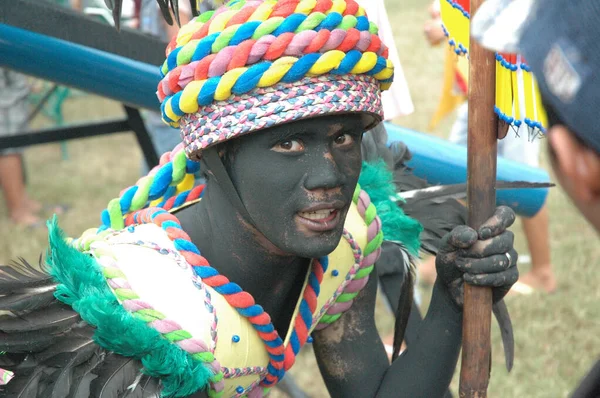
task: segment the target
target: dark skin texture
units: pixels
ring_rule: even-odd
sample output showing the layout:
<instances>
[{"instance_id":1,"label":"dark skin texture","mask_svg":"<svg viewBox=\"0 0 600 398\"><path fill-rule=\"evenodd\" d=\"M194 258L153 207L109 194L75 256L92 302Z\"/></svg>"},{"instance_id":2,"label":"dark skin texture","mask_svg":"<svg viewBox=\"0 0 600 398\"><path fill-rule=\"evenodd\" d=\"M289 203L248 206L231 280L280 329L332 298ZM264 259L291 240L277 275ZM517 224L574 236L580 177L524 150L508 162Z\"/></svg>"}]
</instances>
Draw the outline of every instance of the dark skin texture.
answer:
<instances>
[{"instance_id":1,"label":"dark skin texture","mask_svg":"<svg viewBox=\"0 0 600 398\"><path fill-rule=\"evenodd\" d=\"M340 219L344 221L361 168L360 140L366 122L356 114L311 119L272 128L240 138L219 148L227 171L252 221L245 220L231 203L208 170L208 185L202 202L178 212L183 227L214 268L246 290L269 313L280 336L285 337L311 258L323 256L333 251L341 239L342 222L331 231L319 232L310 231L296 221L297 212L313 204L336 201L341 202ZM516 255L512 248L512 235L505 230L514 220L514 212L500 208L496 215L477 232L467 227L459 227L447 236L437 264L441 276L436 283L430 307L417 341L390 366L382 343L375 327L374 316L377 282L374 276L356 299L353 306L332 326L313 334L315 351L321 372L332 397L358 396L363 397L385 396L428 397L442 396L450 383L460 350L462 321L460 295L464 279L479 285L494 286L494 298L502 297L518 276L515 269ZM513 260L509 265L505 255L509 250Z\"/></svg>"}]
</instances>

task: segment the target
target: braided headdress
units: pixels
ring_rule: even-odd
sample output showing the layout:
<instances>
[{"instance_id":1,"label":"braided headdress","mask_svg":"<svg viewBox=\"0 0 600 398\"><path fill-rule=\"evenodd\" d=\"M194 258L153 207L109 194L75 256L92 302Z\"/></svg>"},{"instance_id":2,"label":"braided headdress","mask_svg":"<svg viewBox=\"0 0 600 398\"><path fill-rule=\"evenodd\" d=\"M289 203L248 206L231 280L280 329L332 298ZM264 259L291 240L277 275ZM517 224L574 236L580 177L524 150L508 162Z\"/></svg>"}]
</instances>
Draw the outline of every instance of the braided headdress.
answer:
<instances>
[{"instance_id":1,"label":"braided headdress","mask_svg":"<svg viewBox=\"0 0 600 398\"><path fill-rule=\"evenodd\" d=\"M198 159L203 149L243 134L299 119L334 113L369 113L378 121L383 117L380 92L390 86L393 79L393 64L387 59L388 51L377 35L377 27L367 19L364 9L353 0L232 0L223 7L202 14L183 27L166 49L167 58L161 69L162 78L157 93L162 105L163 120L174 127L180 127L187 155L193 159Z\"/></svg>"}]
</instances>

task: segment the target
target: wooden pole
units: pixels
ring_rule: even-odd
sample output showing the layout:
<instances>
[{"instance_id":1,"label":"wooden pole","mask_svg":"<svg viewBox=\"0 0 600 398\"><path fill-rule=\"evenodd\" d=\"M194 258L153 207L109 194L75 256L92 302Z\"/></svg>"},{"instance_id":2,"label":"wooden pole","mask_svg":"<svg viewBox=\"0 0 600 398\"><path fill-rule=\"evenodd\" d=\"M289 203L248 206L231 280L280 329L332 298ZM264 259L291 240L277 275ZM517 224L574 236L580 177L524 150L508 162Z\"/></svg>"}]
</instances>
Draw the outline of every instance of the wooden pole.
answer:
<instances>
[{"instance_id":1,"label":"wooden pole","mask_svg":"<svg viewBox=\"0 0 600 398\"><path fill-rule=\"evenodd\" d=\"M494 112L495 98L495 54L481 47L475 40L471 39L469 45L469 78L468 101L469 105L468 122L468 175L467 182L468 224L476 230L493 214L496 206L495 191L498 127L498 120ZM463 336L462 362L459 391L460 397L468 397L479 398L487 396L491 361L490 328L491 324L492 294L490 288L483 288L465 284L464 295ZM472 17L484 0L470 0L470 13Z\"/></svg>"}]
</instances>

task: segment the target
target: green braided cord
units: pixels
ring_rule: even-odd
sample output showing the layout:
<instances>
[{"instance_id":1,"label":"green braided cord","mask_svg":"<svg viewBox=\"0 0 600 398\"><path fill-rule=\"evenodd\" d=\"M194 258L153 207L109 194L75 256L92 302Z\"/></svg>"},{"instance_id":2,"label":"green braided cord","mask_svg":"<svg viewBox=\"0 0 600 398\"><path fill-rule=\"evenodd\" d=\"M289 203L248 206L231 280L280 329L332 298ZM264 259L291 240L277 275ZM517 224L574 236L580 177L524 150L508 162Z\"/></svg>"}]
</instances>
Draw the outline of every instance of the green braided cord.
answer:
<instances>
[{"instance_id":1,"label":"green braided cord","mask_svg":"<svg viewBox=\"0 0 600 398\"><path fill-rule=\"evenodd\" d=\"M108 279L120 278L125 279L125 275L124 274L120 269L111 267L105 267L107 268L103 268L103 275Z\"/></svg>"},{"instance_id":2,"label":"green braided cord","mask_svg":"<svg viewBox=\"0 0 600 398\"><path fill-rule=\"evenodd\" d=\"M124 221L127 215L131 213L145 208L148 204L150 199L149 197L154 181L154 174L142 177L136 182L137 189L132 198L128 211L124 213L121 206L120 197L112 199L107 205L107 209L110 220L110 228L114 230L120 230L124 228ZM172 166L171 179L169 186L176 186L184 180L187 174L187 159L184 151L180 150L173 155L173 152L169 161L167 156L168 152L161 157L161 164L157 167L161 167L170 162Z\"/></svg>"},{"instance_id":3,"label":"green braided cord","mask_svg":"<svg viewBox=\"0 0 600 398\"><path fill-rule=\"evenodd\" d=\"M227 46L237 31L239 26L233 25L224 29L220 35L216 39L211 48L213 53L217 53ZM177 57L178 65L183 64L179 62L179 56ZM186 63L191 60L191 56L190 58Z\"/></svg>"},{"instance_id":4,"label":"green braided cord","mask_svg":"<svg viewBox=\"0 0 600 398\"><path fill-rule=\"evenodd\" d=\"M196 17L195 20L198 22L205 23L213 16L214 12L214 10L210 10L210 11L205 12Z\"/></svg>"},{"instance_id":5,"label":"green braided cord","mask_svg":"<svg viewBox=\"0 0 600 398\"><path fill-rule=\"evenodd\" d=\"M376 250L382 245L384 239L384 235L382 230L374 237L374 239L367 243L362 255L366 256L370 254Z\"/></svg>"},{"instance_id":6,"label":"green braided cord","mask_svg":"<svg viewBox=\"0 0 600 398\"><path fill-rule=\"evenodd\" d=\"M374 267L374 265L371 265L371 266L363 268L358 271L355 276L355 279L360 279L370 274Z\"/></svg>"},{"instance_id":7,"label":"green braided cord","mask_svg":"<svg viewBox=\"0 0 600 398\"><path fill-rule=\"evenodd\" d=\"M156 310L152 309L143 309L136 311L134 314L135 317L147 323L157 320L160 320L164 318L164 315L160 312Z\"/></svg>"},{"instance_id":8,"label":"green braided cord","mask_svg":"<svg viewBox=\"0 0 600 398\"><path fill-rule=\"evenodd\" d=\"M176 331L175 331L163 334L163 336L172 342L175 342L183 340L192 338L193 336L188 332L184 330L178 330Z\"/></svg>"},{"instance_id":9,"label":"green braided cord","mask_svg":"<svg viewBox=\"0 0 600 398\"><path fill-rule=\"evenodd\" d=\"M298 26L298 27L295 32L295 33L299 33L303 31L310 30L312 30L322 23L321 22L326 18L326 15L322 13L314 13L310 15Z\"/></svg>"},{"instance_id":10,"label":"green braided cord","mask_svg":"<svg viewBox=\"0 0 600 398\"><path fill-rule=\"evenodd\" d=\"M200 352L198 353L192 354L192 357L197 360L199 360L203 362L211 362L215 360L215 358L213 354L209 352ZM218 380L212 379L211 380L211 381L218 382ZM222 374L222 371L221 373L218 374Z\"/></svg>"},{"instance_id":11,"label":"green braided cord","mask_svg":"<svg viewBox=\"0 0 600 398\"><path fill-rule=\"evenodd\" d=\"M357 23L357 19L355 16L351 15L348 15L344 16L341 23L338 27L340 29L347 31L347 30L355 27Z\"/></svg>"},{"instance_id":12,"label":"green braided cord","mask_svg":"<svg viewBox=\"0 0 600 398\"><path fill-rule=\"evenodd\" d=\"M277 18L272 18L265 21L261 23L255 31L252 37L253 40L257 40L264 36L269 35L279 27L279 25L286 19L282 17L275 17Z\"/></svg>"},{"instance_id":13,"label":"green braided cord","mask_svg":"<svg viewBox=\"0 0 600 398\"><path fill-rule=\"evenodd\" d=\"M360 184L357 183L352 199L353 203L355 203L355 205L358 201L359 195L361 191L361 189Z\"/></svg>"},{"instance_id":14,"label":"green braided cord","mask_svg":"<svg viewBox=\"0 0 600 398\"><path fill-rule=\"evenodd\" d=\"M324 323L328 323L330 324L334 322L340 318L343 313L339 313L331 315L327 314L326 314L322 316L319 322Z\"/></svg>"},{"instance_id":15,"label":"green braided cord","mask_svg":"<svg viewBox=\"0 0 600 398\"><path fill-rule=\"evenodd\" d=\"M376 24L372 22L369 22L369 32L376 35L378 34L378 30L379 30Z\"/></svg>"},{"instance_id":16,"label":"green braided cord","mask_svg":"<svg viewBox=\"0 0 600 398\"><path fill-rule=\"evenodd\" d=\"M172 161L173 167L172 177L172 181L171 185L178 185L185 178L186 174L186 169L187 159L184 152L181 152L176 155L174 160Z\"/></svg>"},{"instance_id":17,"label":"green braided cord","mask_svg":"<svg viewBox=\"0 0 600 398\"><path fill-rule=\"evenodd\" d=\"M139 297L133 290L127 289L118 288L113 290L115 294L120 301L130 300L139 298Z\"/></svg>"},{"instance_id":18,"label":"green braided cord","mask_svg":"<svg viewBox=\"0 0 600 398\"><path fill-rule=\"evenodd\" d=\"M124 221L121 208L119 199L113 199L108 203L107 209L109 213L111 225L111 229L120 230L124 228Z\"/></svg>"},{"instance_id":19,"label":"green braided cord","mask_svg":"<svg viewBox=\"0 0 600 398\"><path fill-rule=\"evenodd\" d=\"M364 215L365 222L368 226L375 219L377 215L377 211L375 206L372 202L367 208L365 212L365 217Z\"/></svg>"},{"instance_id":20,"label":"green braided cord","mask_svg":"<svg viewBox=\"0 0 600 398\"><path fill-rule=\"evenodd\" d=\"M140 179L137 184L138 188L132 200L131 207L129 211L131 212L136 211L141 209L145 206L148 201L149 193L153 181L153 177L147 176Z\"/></svg>"}]
</instances>

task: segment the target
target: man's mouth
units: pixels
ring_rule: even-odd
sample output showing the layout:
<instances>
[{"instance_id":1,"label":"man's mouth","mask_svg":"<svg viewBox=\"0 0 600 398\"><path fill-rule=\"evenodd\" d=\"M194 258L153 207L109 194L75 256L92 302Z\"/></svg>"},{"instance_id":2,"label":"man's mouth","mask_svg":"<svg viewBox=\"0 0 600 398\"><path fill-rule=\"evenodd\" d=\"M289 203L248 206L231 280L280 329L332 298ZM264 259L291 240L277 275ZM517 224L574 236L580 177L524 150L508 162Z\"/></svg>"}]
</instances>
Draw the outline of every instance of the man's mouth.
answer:
<instances>
[{"instance_id":1,"label":"man's mouth","mask_svg":"<svg viewBox=\"0 0 600 398\"><path fill-rule=\"evenodd\" d=\"M325 204L313 206L297 213L298 222L305 228L314 232L324 232L332 230L336 228L340 221L340 212L344 205L342 202L338 202L331 204Z\"/></svg>"}]
</instances>

